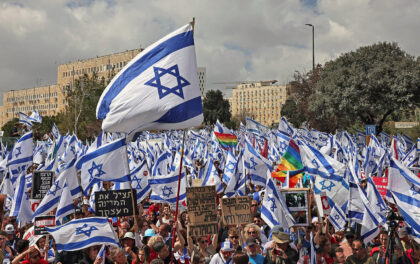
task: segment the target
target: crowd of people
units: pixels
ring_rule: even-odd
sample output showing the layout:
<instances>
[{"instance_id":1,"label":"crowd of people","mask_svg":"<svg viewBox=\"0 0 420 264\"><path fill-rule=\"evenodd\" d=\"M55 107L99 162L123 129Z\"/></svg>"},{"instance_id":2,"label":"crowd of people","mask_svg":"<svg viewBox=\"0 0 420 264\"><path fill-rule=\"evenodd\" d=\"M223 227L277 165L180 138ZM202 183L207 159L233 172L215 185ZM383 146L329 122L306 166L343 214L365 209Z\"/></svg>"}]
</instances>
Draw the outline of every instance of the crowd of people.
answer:
<instances>
[{"instance_id":1,"label":"crowd of people","mask_svg":"<svg viewBox=\"0 0 420 264\"><path fill-rule=\"evenodd\" d=\"M3 217L0 235L0 261L7 263L41 264L50 263L72 264L105 263L126 264L167 264L171 262L181 264L262 264L317 263L321 264L344 263L358 264L365 263L386 264L388 253L393 263L420 264L420 245L409 238L405 227L396 226L396 237L390 237L385 227L374 240L366 244L361 240L356 229L348 227L344 230L336 231L326 218L313 217L309 226L294 226L288 230L275 226L271 229L260 216L261 201L257 199L252 200L251 207L254 222L237 226L227 226L223 224L221 209L218 209L219 223L219 233L196 237L189 235L189 218L186 210L181 210L175 222L175 211L167 203L149 203L147 199L138 205L139 213L136 217L119 217L113 224L122 247L105 247L104 258L98 255L102 245L97 245L77 251L56 251L53 237L40 236L34 245L30 245L30 241L23 239L23 235L30 225L19 229L15 218ZM93 216L83 204L79 208L75 202L76 207L74 215L70 215L66 220ZM393 246L392 252L387 247L389 241Z\"/></svg>"}]
</instances>

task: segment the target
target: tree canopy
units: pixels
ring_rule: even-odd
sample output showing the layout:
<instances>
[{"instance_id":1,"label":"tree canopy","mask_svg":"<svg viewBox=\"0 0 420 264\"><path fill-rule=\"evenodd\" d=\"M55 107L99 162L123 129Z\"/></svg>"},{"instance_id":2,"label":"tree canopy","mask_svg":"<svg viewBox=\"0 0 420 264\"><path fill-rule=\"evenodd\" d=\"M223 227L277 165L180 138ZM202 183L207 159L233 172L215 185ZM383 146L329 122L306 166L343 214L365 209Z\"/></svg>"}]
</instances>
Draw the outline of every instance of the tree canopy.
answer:
<instances>
[{"instance_id":1,"label":"tree canopy","mask_svg":"<svg viewBox=\"0 0 420 264\"><path fill-rule=\"evenodd\" d=\"M231 118L230 105L228 100L224 99L222 92L219 90L211 90L206 93L203 102L203 107L204 123L208 125L216 124L217 118L221 122L226 124L230 124Z\"/></svg>"},{"instance_id":2,"label":"tree canopy","mask_svg":"<svg viewBox=\"0 0 420 264\"><path fill-rule=\"evenodd\" d=\"M339 122L340 119L349 120L359 119L365 124L377 124L377 133L381 132L383 124L387 117L395 111L412 108L420 105L420 66L413 56L400 49L396 43L389 43L383 42L360 48L355 51L349 52L332 61L326 63L320 71L319 79L315 84L315 92L310 96L309 111L316 114L318 118L325 119L332 118L338 121L337 128L347 128L349 122Z\"/></svg>"}]
</instances>

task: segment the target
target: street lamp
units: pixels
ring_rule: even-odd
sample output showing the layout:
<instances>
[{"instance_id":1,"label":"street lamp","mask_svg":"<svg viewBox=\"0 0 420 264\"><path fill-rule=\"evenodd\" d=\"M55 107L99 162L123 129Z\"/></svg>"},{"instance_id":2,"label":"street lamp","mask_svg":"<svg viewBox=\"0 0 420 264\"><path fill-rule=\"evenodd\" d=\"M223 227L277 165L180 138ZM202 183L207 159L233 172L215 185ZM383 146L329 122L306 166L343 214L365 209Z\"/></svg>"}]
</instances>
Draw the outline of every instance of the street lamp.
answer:
<instances>
[{"instance_id":1,"label":"street lamp","mask_svg":"<svg viewBox=\"0 0 420 264\"><path fill-rule=\"evenodd\" d=\"M313 57L312 55L313 59L312 57L313 63L313 73L315 69L315 62L314 47L314 26L311 24L304 24L311 27L312 27L312 53Z\"/></svg>"}]
</instances>

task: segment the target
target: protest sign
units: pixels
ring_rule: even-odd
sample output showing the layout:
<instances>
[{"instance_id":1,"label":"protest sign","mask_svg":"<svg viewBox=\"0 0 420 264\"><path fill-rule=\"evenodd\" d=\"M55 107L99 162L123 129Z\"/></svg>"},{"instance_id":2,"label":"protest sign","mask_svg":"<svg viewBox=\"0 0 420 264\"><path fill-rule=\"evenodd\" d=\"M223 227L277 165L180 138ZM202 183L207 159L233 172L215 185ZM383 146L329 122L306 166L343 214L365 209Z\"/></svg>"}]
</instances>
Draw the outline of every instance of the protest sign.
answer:
<instances>
[{"instance_id":1,"label":"protest sign","mask_svg":"<svg viewBox=\"0 0 420 264\"><path fill-rule=\"evenodd\" d=\"M306 226L310 224L311 215L309 195L309 188L293 188L289 189L282 189L280 190L285 200L287 206L290 212L294 218L296 222L295 226Z\"/></svg>"},{"instance_id":2,"label":"protest sign","mask_svg":"<svg viewBox=\"0 0 420 264\"><path fill-rule=\"evenodd\" d=\"M225 198L221 199L222 218L225 225L238 225L252 222L253 219L251 211L251 198L247 196L241 196L243 197Z\"/></svg>"},{"instance_id":3,"label":"protest sign","mask_svg":"<svg viewBox=\"0 0 420 264\"><path fill-rule=\"evenodd\" d=\"M33 199L37 199L42 200L46 194L47 194L53 183L54 172L52 171L35 171L33 172L32 181L32 185L31 198Z\"/></svg>"},{"instance_id":4,"label":"protest sign","mask_svg":"<svg viewBox=\"0 0 420 264\"><path fill-rule=\"evenodd\" d=\"M24 240L28 240L29 242L29 246L34 246L35 244L42 236L38 236L34 234L34 226L32 226L24 233L23 238Z\"/></svg>"},{"instance_id":5,"label":"protest sign","mask_svg":"<svg viewBox=\"0 0 420 264\"><path fill-rule=\"evenodd\" d=\"M217 208L216 199L217 195L216 191L215 186L204 186L202 187L190 187L186 189L186 192L188 209L187 209L190 222L190 229L191 235L199 236L209 234L214 234L218 232L217 225Z\"/></svg>"},{"instance_id":6,"label":"protest sign","mask_svg":"<svg viewBox=\"0 0 420 264\"><path fill-rule=\"evenodd\" d=\"M385 198L387 191L388 182L388 178L386 177L379 177L373 176L372 179L377 188L379 192L383 199L384 198Z\"/></svg>"},{"instance_id":7,"label":"protest sign","mask_svg":"<svg viewBox=\"0 0 420 264\"><path fill-rule=\"evenodd\" d=\"M40 236L38 235L44 235L48 234L48 233L45 228L46 227L50 227L55 226L55 216L53 215L49 215L45 216L41 216L35 217L34 226L34 235Z\"/></svg>"},{"instance_id":8,"label":"protest sign","mask_svg":"<svg viewBox=\"0 0 420 264\"><path fill-rule=\"evenodd\" d=\"M95 216L110 217L131 216L134 214L133 211L131 191L129 188L124 190L119 190L105 191L95 192ZM136 190L133 189L134 197L136 197ZM138 214L138 210L136 206L136 214Z\"/></svg>"}]
</instances>

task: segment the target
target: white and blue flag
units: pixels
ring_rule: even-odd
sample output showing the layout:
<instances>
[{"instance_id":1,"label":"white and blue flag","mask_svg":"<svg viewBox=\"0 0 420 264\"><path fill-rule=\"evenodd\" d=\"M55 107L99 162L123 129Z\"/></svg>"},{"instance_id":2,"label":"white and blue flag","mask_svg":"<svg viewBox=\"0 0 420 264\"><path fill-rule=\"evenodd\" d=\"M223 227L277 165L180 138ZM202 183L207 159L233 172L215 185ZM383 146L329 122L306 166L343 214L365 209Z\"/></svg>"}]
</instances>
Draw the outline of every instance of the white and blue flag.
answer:
<instances>
[{"instance_id":1,"label":"white and blue flag","mask_svg":"<svg viewBox=\"0 0 420 264\"><path fill-rule=\"evenodd\" d=\"M32 122L33 120L27 115L22 112L19 112L19 123L26 125L29 129L30 128L33 126Z\"/></svg>"},{"instance_id":2,"label":"white and blue flag","mask_svg":"<svg viewBox=\"0 0 420 264\"><path fill-rule=\"evenodd\" d=\"M129 169L127 157L126 138L122 138L102 146L95 150L82 156L76 163L77 169L81 171L81 184L85 195L95 182L100 181L111 181L124 182L130 180L129 173Z\"/></svg>"},{"instance_id":3,"label":"white and blue flag","mask_svg":"<svg viewBox=\"0 0 420 264\"><path fill-rule=\"evenodd\" d=\"M103 120L101 129L111 132L124 132L132 134L138 131L157 129L180 129L200 125L203 120L203 114L201 96L199 86L192 24L187 24L153 44L140 53L123 68L112 80L104 91L99 100L96 111L97 118Z\"/></svg>"},{"instance_id":4,"label":"white and blue flag","mask_svg":"<svg viewBox=\"0 0 420 264\"><path fill-rule=\"evenodd\" d=\"M57 210L56 213L55 220L57 224L62 223L63 218L68 215L74 213L74 202L69 188L66 180L64 180L64 184L60 200L58 204Z\"/></svg>"},{"instance_id":5,"label":"white and blue flag","mask_svg":"<svg viewBox=\"0 0 420 264\"><path fill-rule=\"evenodd\" d=\"M56 247L58 251L77 251L91 246L107 244L110 245L120 246L116 234L107 218L95 217L90 218L76 219L57 227L46 227L47 231L52 235L56 243Z\"/></svg>"},{"instance_id":6,"label":"white and blue flag","mask_svg":"<svg viewBox=\"0 0 420 264\"><path fill-rule=\"evenodd\" d=\"M257 152L247 138L243 157L244 159L244 164L247 171L251 177L252 183L256 185L259 185L264 187L267 180L266 176L268 171L272 172L271 162L263 157Z\"/></svg>"},{"instance_id":7,"label":"white and blue flag","mask_svg":"<svg viewBox=\"0 0 420 264\"><path fill-rule=\"evenodd\" d=\"M18 217L19 224L20 228L26 224L31 222L32 214L31 205L29 199L29 195L27 191L26 184L25 175L25 171L23 171L18 178L14 195L10 212L10 217Z\"/></svg>"},{"instance_id":8,"label":"white and blue flag","mask_svg":"<svg viewBox=\"0 0 420 264\"><path fill-rule=\"evenodd\" d=\"M31 114L30 117L31 120L36 123L42 123L42 117L36 109L34 109Z\"/></svg>"},{"instance_id":9,"label":"white and blue flag","mask_svg":"<svg viewBox=\"0 0 420 264\"><path fill-rule=\"evenodd\" d=\"M150 201L155 202L166 202L171 204L175 204L177 199L178 178L179 178L178 172L165 176L157 177L149 180L149 185L151 186L152 192L150 197ZM186 189L185 172L182 172L181 177L180 183L180 187L179 202L185 200L186 196Z\"/></svg>"}]
</instances>

